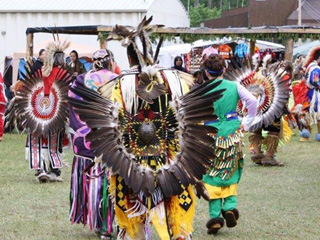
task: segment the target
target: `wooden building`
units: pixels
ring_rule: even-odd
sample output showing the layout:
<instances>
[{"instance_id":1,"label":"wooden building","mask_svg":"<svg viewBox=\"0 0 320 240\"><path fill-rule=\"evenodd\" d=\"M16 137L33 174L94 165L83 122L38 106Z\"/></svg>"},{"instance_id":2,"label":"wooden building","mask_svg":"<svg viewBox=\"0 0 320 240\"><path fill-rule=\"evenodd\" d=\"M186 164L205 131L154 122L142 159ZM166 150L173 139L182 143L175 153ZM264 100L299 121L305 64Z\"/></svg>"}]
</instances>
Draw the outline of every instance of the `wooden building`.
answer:
<instances>
[{"instance_id":1,"label":"wooden building","mask_svg":"<svg viewBox=\"0 0 320 240\"><path fill-rule=\"evenodd\" d=\"M223 12L221 18L209 20L205 21L202 25L203 27L216 28L241 27L271 26L297 25L298 21L298 15L297 11L298 5L298 0L249 0L249 4L248 7L239 8L228 10ZM318 21L314 19L315 13L311 11L314 9L320 13L320 0L307 0L302 8L302 25L307 25L320 26L319 19Z\"/></svg>"}]
</instances>

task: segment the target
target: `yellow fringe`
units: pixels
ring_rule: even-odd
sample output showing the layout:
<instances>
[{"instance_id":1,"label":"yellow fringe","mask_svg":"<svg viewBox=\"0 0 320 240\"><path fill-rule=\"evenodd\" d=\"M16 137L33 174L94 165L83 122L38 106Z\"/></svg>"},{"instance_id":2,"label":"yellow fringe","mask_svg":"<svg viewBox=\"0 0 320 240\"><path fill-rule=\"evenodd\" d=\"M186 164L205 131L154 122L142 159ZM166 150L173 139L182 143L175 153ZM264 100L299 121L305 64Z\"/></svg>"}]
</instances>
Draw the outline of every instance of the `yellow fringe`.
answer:
<instances>
[{"instance_id":1,"label":"yellow fringe","mask_svg":"<svg viewBox=\"0 0 320 240\"><path fill-rule=\"evenodd\" d=\"M281 139L285 142L289 142L293 134L293 133L290 127L289 126L288 122L284 119L281 120L282 126L280 135L280 139Z\"/></svg>"},{"instance_id":2,"label":"yellow fringe","mask_svg":"<svg viewBox=\"0 0 320 240\"><path fill-rule=\"evenodd\" d=\"M184 236L187 237L193 230L193 222L195 211L196 200L195 195L191 186L187 188L192 200L192 203L187 212L179 205L179 198L180 197L176 196L171 197L170 202L170 206L168 210L169 215L169 224L171 228L173 236L174 239L180 236Z\"/></svg>"},{"instance_id":3,"label":"yellow fringe","mask_svg":"<svg viewBox=\"0 0 320 240\"><path fill-rule=\"evenodd\" d=\"M174 238L181 236L188 237L193 230L193 221L195 213L195 209L196 201L195 195L191 186L187 188L188 193L189 192L192 203L187 212L180 206L179 197L174 195L168 202L167 209L168 223L171 230ZM126 229L127 232L133 239L139 230L139 225L144 224L145 214L138 217L128 218L127 214L115 203L114 202L115 215L117 223L121 229ZM109 193L115 201L116 187L116 176L112 176L110 180ZM153 223L159 228L156 221L158 220L157 217L153 216ZM129 209L128 203L125 199L125 208ZM163 235L162 239L166 239L166 235ZM166 224L160 227L165 227L166 229Z\"/></svg>"},{"instance_id":4,"label":"yellow fringe","mask_svg":"<svg viewBox=\"0 0 320 240\"><path fill-rule=\"evenodd\" d=\"M128 215L124 212L122 210L118 205L114 202L115 215L117 223L121 229L126 229L127 233L133 238L138 231L139 229L139 225L143 223L144 219L143 220L144 215L136 217L130 218L128 218ZM115 201L116 187L116 177L118 176L112 176L111 179L109 188L109 192L110 194L113 198ZM125 198L125 208L127 209L129 208L128 203Z\"/></svg>"},{"instance_id":5,"label":"yellow fringe","mask_svg":"<svg viewBox=\"0 0 320 240\"><path fill-rule=\"evenodd\" d=\"M169 235L167 226L166 222L167 217L165 216L166 217L162 220L161 221L156 213L153 215L152 222L152 223L159 236L161 240L170 240L170 235Z\"/></svg>"}]
</instances>

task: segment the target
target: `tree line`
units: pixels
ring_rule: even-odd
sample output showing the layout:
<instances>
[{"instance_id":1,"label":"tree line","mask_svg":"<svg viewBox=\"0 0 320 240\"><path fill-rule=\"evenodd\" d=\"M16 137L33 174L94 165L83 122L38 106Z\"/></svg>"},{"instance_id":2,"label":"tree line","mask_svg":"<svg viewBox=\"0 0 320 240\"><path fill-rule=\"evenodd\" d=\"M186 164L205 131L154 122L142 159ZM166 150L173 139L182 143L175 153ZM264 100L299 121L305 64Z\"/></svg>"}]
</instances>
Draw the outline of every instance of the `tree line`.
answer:
<instances>
[{"instance_id":1,"label":"tree line","mask_svg":"<svg viewBox=\"0 0 320 240\"><path fill-rule=\"evenodd\" d=\"M248 6L248 1L250 0L181 0L181 1L186 8L187 10L188 8L188 1L190 7L197 7L201 4L202 4L210 9L212 9L215 7L220 10L224 10L231 9L235 8Z\"/></svg>"},{"instance_id":2,"label":"tree line","mask_svg":"<svg viewBox=\"0 0 320 240\"><path fill-rule=\"evenodd\" d=\"M202 22L209 19L218 18L220 17L223 10L226 10L235 8L248 6L248 1L250 0L181 0L181 1L185 7L189 12L190 22L190 26L193 27L199 27L201 23Z\"/></svg>"}]
</instances>

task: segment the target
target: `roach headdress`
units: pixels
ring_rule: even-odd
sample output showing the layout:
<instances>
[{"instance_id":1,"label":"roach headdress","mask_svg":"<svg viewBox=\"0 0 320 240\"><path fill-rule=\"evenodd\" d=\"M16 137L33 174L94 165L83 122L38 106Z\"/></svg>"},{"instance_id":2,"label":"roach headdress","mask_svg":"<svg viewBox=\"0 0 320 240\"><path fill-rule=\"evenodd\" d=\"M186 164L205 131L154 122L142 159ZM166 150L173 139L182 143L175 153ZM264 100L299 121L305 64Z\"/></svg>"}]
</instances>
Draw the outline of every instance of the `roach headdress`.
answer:
<instances>
[{"instance_id":1,"label":"roach headdress","mask_svg":"<svg viewBox=\"0 0 320 240\"><path fill-rule=\"evenodd\" d=\"M152 16L146 20L145 16L136 28L131 30L124 26L120 25L116 25L106 40L118 40L122 41L122 46L127 47L132 46L134 50L139 61L140 66L142 67L156 64L160 48L162 43L162 39L161 38L155 54L153 58L152 45L148 35L150 34L153 28L163 27L165 25L149 25L151 22L153 17Z\"/></svg>"},{"instance_id":2,"label":"roach headdress","mask_svg":"<svg viewBox=\"0 0 320 240\"><path fill-rule=\"evenodd\" d=\"M53 33L54 40L47 45L46 50L46 57L44 61L44 64L42 68L42 74L44 77L48 77L50 74L54 65L56 53L62 53L70 46L70 42L66 40L62 42L61 42L57 33L57 38L56 39Z\"/></svg>"}]
</instances>

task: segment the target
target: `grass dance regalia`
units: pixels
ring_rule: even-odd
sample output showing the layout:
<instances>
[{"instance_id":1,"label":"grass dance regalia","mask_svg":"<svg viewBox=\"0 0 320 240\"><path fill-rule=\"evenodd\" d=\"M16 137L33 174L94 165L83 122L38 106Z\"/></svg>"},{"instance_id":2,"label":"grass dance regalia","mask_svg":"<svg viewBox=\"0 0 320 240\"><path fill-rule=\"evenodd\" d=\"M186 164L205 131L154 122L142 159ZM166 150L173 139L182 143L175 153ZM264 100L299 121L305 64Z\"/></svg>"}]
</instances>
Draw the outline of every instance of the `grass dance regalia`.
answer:
<instances>
[{"instance_id":1,"label":"grass dance regalia","mask_svg":"<svg viewBox=\"0 0 320 240\"><path fill-rule=\"evenodd\" d=\"M320 46L318 46L312 49L311 49L305 61L304 67L306 68L306 82L308 89L308 93L307 93L309 104L309 109L310 121L311 125L313 124L317 124L317 131L316 138L315 136L316 141L320 141L320 83L319 79L320 73Z\"/></svg>"},{"instance_id":2,"label":"grass dance regalia","mask_svg":"<svg viewBox=\"0 0 320 240\"><path fill-rule=\"evenodd\" d=\"M293 107L291 109L291 117L288 118L290 127L294 128L298 127L300 134L300 141L307 141L310 137L311 130L310 121L310 117L308 112L309 108L308 95L308 88L306 84L305 74L303 66L304 60L301 56L296 59L293 65L293 69L292 92L294 103Z\"/></svg>"},{"instance_id":3,"label":"grass dance regalia","mask_svg":"<svg viewBox=\"0 0 320 240\"><path fill-rule=\"evenodd\" d=\"M214 148L215 157L208 172L203 178L205 185L210 197L209 206L209 211L210 219L206 224L208 234L216 234L220 228L224 227L224 219L225 217L227 227L235 227L240 214L236 208L237 204L237 186L240 180L243 166L242 140L242 135L240 129L240 122L238 118L236 110L239 99L244 100L247 104L249 113L247 118L243 119L244 130L248 130L252 123L256 114L256 109L257 101L245 88L238 83L227 80L223 77L226 67L226 63L222 56L216 54L208 56L203 65L208 79L216 81L223 80L217 89L225 88L226 90L221 98L214 102L213 106L218 117L216 120L206 122L206 125L218 128L217 134L212 134L214 141Z\"/></svg>"},{"instance_id":4,"label":"grass dance regalia","mask_svg":"<svg viewBox=\"0 0 320 240\"><path fill-rule=\"evenodd\" d=\"M153 58L151 51L151 44L147 34L153 28L149 24L153 18L144 18L137 28L131 31L125 27L117 25L108 38L122 40L122 44L128 48L130 65L138 64L138 67L99 88L98 93L79 86L71 90L84 100L73 100L71 103L78 113L80 117L92 130L87 136L96 157L100 158L104 169L109 169L111 174L109 192L114 202L115 218L120 230L117 239L151 239L150 224L155 227L160 239L191 239L192 227L195 208L195 196L191 185L196 185L199 194L206 196L204 188L200 180L210 164L210 159L215 156L210 146L214 142L207 134L216 132L215 128L203 125L202 120L216 120L212 103L221 96L223 89L209 92L217 87L221 82L208 82L200 87L188 92L186 77L190 75L171 69L166 69L156 66L161 40ZM192 80L187 83L192 84Z\"/></svg>"},{"instance_id":5,"label":"grass dance regalia","mask_svg":"<svg viewBox=\"0 0 320 240\"><path fill-rule=\"evenodd\" d=\"M67 95L69 84L71 77L67 71L63 69L64 61L64 50L70 45L66 41L62 43L58 40L54 40L53 42L49 43L46 49L47 55L43 68L35 72L33 71L31 66L26 67L26 73L21 80L22 84L18 84L19 86L17 93L12 103L12 107L15 111L11 111L11 115L19 116L22 121L22 125L28 130L28 135L26 147L26 156L29 161L30 169L38 170L36 175L40 182L53 181L62 181L60 168L63 166L60 154L62 149L65 125L67 121L69 113L68 108ZM8 116L9 120L14 117Z\"/></svg>"},{"instance_id":6,"label":"grass dance regalia","mask_svg":"<svg viewBox=\"0 0 320 240\"><path fill-rule=\"evenodd\" d=\"M70 219L72 223L79 223L88 224L90 229L100 233L102 239L109 237L113 231L112 226L113 217L114 213L111 201L107 191L108 173L102 170L100 163L94 168L89 169L94 160L94 152L90 147L90 142L85 139L90 130L86 123L80 120L79 116L75 113L74 109L70 106L70 125L74 154L71 182L70 201ZM85 74L79 75L73 83L72 88L80 87L85 87L97 92L98 87L119 76L111 71L114 64L114 60L112 52L105 49L97 50L93 55L93 67L94 69ZM70 91L69 92L69 99L80 99L82 98ZM88 168L88 174L86 172Z\"/></svg>"},{"instance_id":7,"label":"grass dance regalia","mask_svg":"<svg viewBox=\"0 0 320 240\"><path fill-rule=\"evenodd\" d=\"M251 133L249 140L254 148L254 152L251 158L256 164L268 166L283 166L283 164L277 161L274 155L277 150L279 139L291 138L291 131L288 126L287 122L281 119L286 110L286 106L288 102L290 93L290 84L291 76L287 71L282 69L280 62L272 65L267 65L272 56L268 54L264 57L262 66L259 69L259 63L257 55L253 55L253 65L252 69L249 60L240 66L235 63L230 65L230 70L228 73L228 78L239 82L249 90L258 100L258 112L253 124L249 130ZM240 115L245 116L247 115L247 110L245 105L241 102L239 102L237 111ZM269 131L266 137L262 137L262 130ZM266 148L266 155L264 155L261 149L261 145Z\"/></svg>"}]
</instances>

